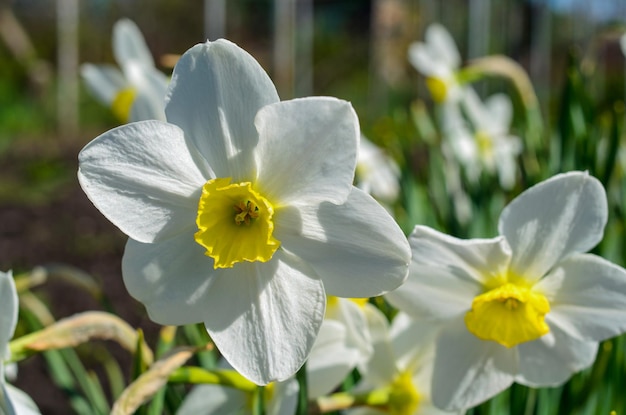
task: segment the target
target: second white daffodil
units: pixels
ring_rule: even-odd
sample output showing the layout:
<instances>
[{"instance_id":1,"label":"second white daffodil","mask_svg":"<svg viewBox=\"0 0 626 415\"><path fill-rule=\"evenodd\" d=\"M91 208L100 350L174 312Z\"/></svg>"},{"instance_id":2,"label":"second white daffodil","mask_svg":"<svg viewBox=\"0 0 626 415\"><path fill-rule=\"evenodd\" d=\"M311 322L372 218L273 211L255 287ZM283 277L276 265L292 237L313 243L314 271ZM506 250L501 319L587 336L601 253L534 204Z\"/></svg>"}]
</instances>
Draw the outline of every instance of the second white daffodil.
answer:
<instances>
[{"instance_id":1,"label":"second white daffodil","mask_svg":"<svg viewBox=\"0 0 626 415\"><path fill-rule=\"evenodd\" d=\"M386 296L394 305L417 318L426 319L443 327L436 341L432 395L434 403L442 409L465 409L485 401L515 382L532 387L543 387L560 385L574 373L591 365L595 358L598 342L626 331L626 270L587 252L601 240L608 215L606 193L598 180L581 171L558 175L527 190L510 203L501 214L499 224L500 237L490 239L461 240L418 225L409 238L413 253L409 279L402 287Z\"/></svg>"},{"instance_id":2,"label":"second white daffodil","mask_svg":"<svg viewBox=\"0 0 626 415\"><path fill-rule=\"evenodd\" d=\"M438 23L433 23L426 29L424 42L415 42L411 44L408 53L409 61L419 72L427 77L426 82L434 101L438 103L451 102L457 102L463 96L463 88L458 79L457 73L461 65L461 57L455 42L451 35L446 28Z\"/></svg>"},{"instance_id":3,"label":"second white daffodil","mask_svg":"<svg viewBox=\"0 0 626 415\"><path fill-rule=\"evenodd\" d=\"M101 212L130 237L123 260L123 278L129 293L145 305L151 318L161 324L203 323L222 354L239 372L258 384L287 379L305 362L324 317L326 294L344 297L372 297L396 288L405 280L411 253L405 236L388 213L367 194L352 186L360 134L357 116L349 103L333 98L317 97L280 102L272 81L254 59L231 42L220 40L197 45L184 54L175 68L166 100L166 122L148 121L126 125L102 134L80 152L79 179L84 191Z\"/></svg>"},{"instance_id":4,"label":"second white daffodil","mask_svg":"<svg viewBox=\"0 0 626 415\"><path fill-rule=\"evenodd\" d=\"M512 105L509 97L503 94L493 94L484 103L471 87L466 87L464 96L459 106L455 103L443 105L442 110L442 124L446 141L449 145L456 160L463 166L470 181L474 184L478 183L482 170L491 175L497 175L502 189L510 190L515 184L518 167L517 158L522 151L522 140L509 132L512 115ZM466 112L469 123L463 116L461 106Z\"/></svg>"},{"instance_id":5,"label":"second white daffodil","mask_svg":"<svg viewBox=\"0 0 626 415\"><path fill-rule=\"evenodd\" d=\"M102 103L110 107L115 116L122 122L137 121L152 119L165 120L164 107L164 99L168 83L168 77L157 69L153 58L139 29L135 23L128 19L122 19L114 24L112 42L113 52L120 69L112 65L84 63L81 67L81 75L87 87L94 97Z\"/></svg>"}]
</instances>

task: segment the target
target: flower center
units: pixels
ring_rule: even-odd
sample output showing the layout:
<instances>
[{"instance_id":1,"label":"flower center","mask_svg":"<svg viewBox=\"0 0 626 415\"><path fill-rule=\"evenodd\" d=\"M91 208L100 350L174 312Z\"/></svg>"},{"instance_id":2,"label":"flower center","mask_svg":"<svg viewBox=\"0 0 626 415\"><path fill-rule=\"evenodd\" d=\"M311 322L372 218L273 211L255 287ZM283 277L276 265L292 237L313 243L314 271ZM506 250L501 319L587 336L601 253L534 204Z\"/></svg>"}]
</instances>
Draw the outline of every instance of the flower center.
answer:
<instances>
[{"instance_id":1,"label":"flower center","mask_svg":"<svg viewBox=\"0 0 626 415\"><path fill-rule=\"evenodd\" d=\"M420 398L418 392L413 383L411 373L405 370L396 377L390 386L390 390L388 404L390 415L411 415L415 413L418 407Z\"/></svg>"},{"instance_id":2,"label":"flower center","mask_svg":"<svg viewBox=\"0 0 626 415\"><path fill-rule=\"evenodd\" d=\"M537 339L549 332L549 327L545 321L545 314L550 311L550 304L544 295L533 291L529 288L509 282L475 297L472 304L472 308L465 316L465 323L469 331L480 339L495 341L506 347L512 347L521 343Z\"/></svg>"},{"instance_id":3,"label":"flower center","mask_svg":"<svg viewBox=\"0 0 626 415\"><path fill-rule=\"evenodd\" d=\"M244 224L246 225L250 225L252 219L257 219L259 215L259 211L258 206L255 205L253 201L247 200L244 204L243 200L234 206L235 213L235 223L238 225Z\"/></svg>"},{"instance_id":4,"label":"flower center","mask_svg":"<svg viewBox=\"0 0 626 415\"><path fill-rule=\"evenodd\" d=\"M475 135L475 139L477 144L479 153L483 160L491 160L494 156L494 146L493 141L490 135L483 131L478 131Z\"/></svg>"},{"instance_id":5,"label":"flower center","mask_svg":"<svg viewBox=\"0 0 626 415\"><path fill-rule=\"evenodd\" d=\"M446 100L448 87L446 83L443 79L436 77L427 77L426 80L426 85L430 92L433 99L436 103L442 103Z\"/></svg>"},{"instance_id":6,"label":"flower center","mask_svg":"<svg viewBox=\"0 0 626 415\"><path fill-rule=\"evenodd\" d=\"M111 107L113 113L122 123L127 123L130 117L131 109L136 96L136 92L134 88L129 87L119 91L113 100Z\"/></svg>"},{"instance_id":7,"label":"flower center","mask_svg":"<svg viewBox=\"0 0 626 415\"><path fill-rule=\"evenodd\" d=\"M217 178L208 181L202 188L202 195L199 202L196 222L199 230L195 233L194 237L197 243L206 248L206 255L214 259L214 268L230 268L236 263L245 261L252 262L258 261L263 262L269 261L281 243L273 237L274 224L272 220L273 214L273 208L270 202L254 190L249 182L230 184L231 178Z\"/></svg>"}]
</instances>

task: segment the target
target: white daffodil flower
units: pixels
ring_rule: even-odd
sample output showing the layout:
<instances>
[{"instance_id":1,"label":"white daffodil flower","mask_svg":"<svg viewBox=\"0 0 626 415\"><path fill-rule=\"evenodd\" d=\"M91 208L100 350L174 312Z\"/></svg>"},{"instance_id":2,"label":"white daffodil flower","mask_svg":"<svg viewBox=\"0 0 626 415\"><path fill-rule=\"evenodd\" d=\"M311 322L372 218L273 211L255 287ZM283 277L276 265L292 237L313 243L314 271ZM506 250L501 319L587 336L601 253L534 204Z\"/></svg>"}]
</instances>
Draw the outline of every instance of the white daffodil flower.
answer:
<instances>
[{"instance_id":1,"label":"white daffodil flower","mask_svg":"<svg viewBox=\"0 0 626 415\"><path fill-rule=\"evenodd\" d=\"M390 327L386 317L377 309L373 308L368 311L368 323L371 332L375 352L365 368L361 370L362 378L356 389L366 392L375 390L386 391L389 397L386 407L388 412L374 407L360 408L348 411L349 415L375 415L388 413L402 415L444 415L452 413L440 410L432 404L430 397L434 351L434 337L438 327L428 322L424 323L412 319L406 314L401 312L396 315Z\"/></svg>"},{"instance_id":2,"label":"white daffodil flower","mask_svg":"<svg viewBox=\"0 0 626 415\"><path fill-rule=\"evenodd\" d=\"M18 298L13 278L11 272L0 272L0 415L31 415L40 414L36 405L29 396L22 391L6 383L4 369L4 361L10 357L8 344L13 336L17 322L18 310Z\"/></svg>"},{"instance_id":3,"label":"white daffodil flower","mask_svg":"<svg viewBox=\"0 0 626 415\"><path fill-rule=\"evenodd\" d=\"M88 63L81 65L81 75L86 85L95 98L105 105L111 108L114 114L123 122L147 120L153 119L165 120L164 105L165 94L167 90L168 80L167 76L155 68L154 60L139 29L134 22L128 19L122 19L115 23L113 30L112 44L114 56L121 69L111 65L96 65Z\"/></svg>"},{"instance_id":4,"label":"white daffodil flower","mask_svg":"<svg viewBox=\"0 0 626 415\"><path fill-rule=\"evenodd\" d=\"M457 72L461 64L461 57L455 42L445 27L437 23L429 25L425 33L425 42L415 42L410 45L408 53L409 62L414 66L417 71L426 76L427 85L435 102L439 103L459 101L463 94L463 89L457 80Z\"/></svg>"},{"instance_id":5,"label":"white daffodil flower","mask_svg":"<svg viewBox=\"0 0 626 415\"><path fill-rule=\"evenodd\" d=\"M392 203L397 199L400 191L399 181L400 175L400 169L396 162L380 148L366 138L365 136L361 135L359 146L356 173L356 186L383 202Z\"/></svg>"},{"instance_id":6,"label":"white daffodil flower","mask_svg":"<svg viewBox=\"0 0 626 415\"><path fill-rule=\"evenodd\" d=\"M532 387L559 386L574 373L593 364L599 341L626 332L626 271L600 257L585 253L601 241L608 214L606 195L600 181L582 172L571 172L553 177L523 192L503 210L499 222L500 237L490 239L461 240L418 225L409 238L413 253L409 279L402 287L386 296L393 305L417 318L426 318L443 325L436 341L432 396L435 404L442 409L460 409L472 407L492 397L515 382Z\"/></svg>"},{"instance_id":7,"label":"white daffodil flower","mask_svg":"<svg viewBox=\"0 0 626 415\"><path fill-rule=\"evenodd\" d=\"M446 104L442 106L442 125L444 135L454 154L467 173L469 179L477 183L481 173L484 169L490 174L497 174L502 188L511 189L515 184L517 169L517 158L522 151L522 144L520 138L509 133L512 116L512 105L509 97L503 94L495 94L491 96L483 103L476 93L472 88L467 87L462 102L468 121L464 118L460 107L456 103Z\"/></svg>"},{"instance_id":8,"label":"white daffodil flower","mask_svg":"<svg viewBox=\"0 0 626 415\"><path fill-rule=\"evenodd\" d=\"M357 117L349 103L334 98L316 97L281 102L269 77L251 56L231 42L220 40L194 46L182 56L175 68L167 95L166 112L168 122L146 121L118 127L96 138L79 153L79 180L84 191L100 211L130 237L123 257L123 278L129 293L144 304L154 322L169 325L203 322L219 350L236 370L259 385L293 376L307 358L324 317L326 294L343 297L372 297L393 289L405 281L411 251L398 225L373 198L352 185L360 135Z\"/></svg>"}]
</instances>

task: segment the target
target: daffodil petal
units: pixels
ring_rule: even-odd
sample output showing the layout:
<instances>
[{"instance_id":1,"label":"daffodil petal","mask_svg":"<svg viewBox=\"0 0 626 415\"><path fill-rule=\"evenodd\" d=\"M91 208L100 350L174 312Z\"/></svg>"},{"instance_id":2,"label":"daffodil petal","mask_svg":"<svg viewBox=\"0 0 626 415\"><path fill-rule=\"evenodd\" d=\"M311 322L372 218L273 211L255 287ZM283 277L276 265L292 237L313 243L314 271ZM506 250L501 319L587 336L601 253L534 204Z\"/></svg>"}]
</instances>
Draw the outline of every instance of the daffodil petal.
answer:
<instances>
[{"instance_id":1,"label":"daffodil petal","mask_svg":"<svg viewBox=\"0 0 626 415\"><path fill-rule=\"evenodd\" d=\"M12 274L12 272L0 272L0 361L9 356L4 356L6 346L13 336L17 322L18 308L18 298Z\"/></svg>"},{"instance_id":2,"label":"daffodil petal","mask_svg":"<svg viewBox=\"0 0 626 415\"><path fill-rule=\"evenodd\" d=\"M390 337L397 363L401 370L406 370L411 369L419 372L427 361L431 367L434 360L434 349L433 347L436 335L443 326L432 321L412 318L407 313L399 312L393 319L390 329Z\"/></svg>"},{"instance_id":3,"label":"daffodil petal","mask_svg":"<svg viewBox=\"0 0 626 415\"><path fill-rule=\"evenodd\" d=\"M362 363L369 360L373 351L365 314L368 304L358 305L350 299L336 297L336 301L333 301L334 305L327 303L325 320L331 319L338 321L345 327L346 333L346 344L359 352L358 362Z\"/></svg>"},{"instance_id":4,"label":"daffodil petal","mask_svg":"<svg viewBox=\"0 0 626 415\"><path fill-rule=\"evenodd\" d=\"M246 393L234 388L217 385L197 385L188 393L176 413L176 415L237 415L242 413L245 409L245 405L249 398Z\"/></svg>"},{"instance_id":5,"label":"daffodil petal","mask_svg":"<svg viewBox=\"0 0 626 415\"><path fill-rule=\"evenodd\" d=\"M361 135L359 145L358 153L356 185L363 190L378 199L384 201L391 203L397 199L400 191L400 186L399 181L401 173L398 165L384 150L368 140L365 136Z\"/></svg>"},{"instance_id":6,"label":"daffodil petal","mask_svg":"<svg viewBox=\"0 0 626 415\"><path fill-rule=\"evenodd\" d=\"M163 105L158 103L155 99L148 94L141 93L138 91L133 101L129 116L129 121L132 122L146 120L158 120L165 121L165 117Z\"/></svg>"},{"instance_id":7,"label":"daffodil petal","mask_svg":"<svg viewBox=\"0 0 626 415\"><path fill-rule=\"evenodd\" d=\"M166 100L166 114L168 122L176 124L183 128L187 137L194 143L213 169L218 177L231 177L234 182L249 181L256 173L253 151L258 141L258 134L254 125L254 119L259 109L265 105L280 101L275 88L269 77L255 59L233 43L222 39L214 42L208 42L194 46L182 56L175 67Z\"/></svg>"},{"instance_id":8,"label":"daffodil petal","mask_svg":"<svg viewBox=\"0 0 626 415\"><path fill-rule=\"evenodd\" d=\"M3 363L0 361L0 375L3 375L0 379L0 413L10 415L17 415L11 399L9 393L7 389L8 385L6 383L4 379L3 367Z\"/></svg>"},{"instance_id":9,"label":"daffodil petal","mask_svg":"<svg viewBox=\"0 0 626 415\"><path fill-rule=\"evenodd\" d=\"M301 366L307 358L322 323L325 306L325 296L322 282L311 277L314 273L303 262L280 249L268 263L240 263L214 280L206 298L207 314L205 325L211 337L220 351L232 366L245 377L258 384L266 384L273 381L282 381L293 375Z\"/></svg>"},{"instance_id":10,"label":"daffodil petal","mask_svg":"<svg viewBox=\"0 0 626 415\"><path fill-rule=\"evenodd\" d=\"M515 184L517 170L516 157L522 152L523 146L521 139L516 136L506 135L497 141L495 149L495 159L497 160L496 167L500 184L505 189L511 189Z\"/></svg>"},{"instance_id":11,"label":"daffodil petal","mask_svg":"<svg viewBox=\"0 0 626 415\"><path fill-rule=\"evenodd\" d=\"M113 28L112 45L113 52L115 59L122 68L126 72L125 66L130 63L138 63L145 67L154 67L154 60L150 51L147 46L143 36L140 30L134 22L129 19L120 19L115 24Z\"/></svg>"},{"instance_id":12,"label":"daffodil petal","mask_svg":"<svg viewBox=\"0 0 626 415\"><path fill-rule=\"evenodd\" d=\"M483 120L493 126L493 130L503 132L501 133L507 132L511 123L513 113L513 109L511 99L509 96L503 93L496 93L485 99L484 105L487 111L485 113L491 116Z\"/></svg>"},{"instance_id":13,"label":"daffodil petal","mask_svg":"<svg viewBox=\"0 0 626 415\"><path fill-rule=\"evenodd\" d=\"M586 252L592 248L601 240L608 213L606 194L602 185L598 180L584 172L570 172L557 175L528 189L511 202L502 212L499 223L500 234L504 235L512 250L511 272L517 276L526 278L529 282L534 282L544 276L546 272L563 258L574 253Z\"/></svg>"},{"instance_id":14,"label":"daffodil petal","mask_svg":"<svg viewBox=\"0 0 626 415\"><path fill-rule=\"evenodd\" d=\"M436 353L432 384L432 395L433 403L438 407L445 410L460 410L470 408L487 400L509 387L513 382L515 375L518 371L518 353L516 348L507 348L494 342L480 340L468 332L463 322L457 320L444 328L438 337L435 346Z\"/></svg>"},{"instance_id":15,"label":"daffodil petal","mask_svg":"<svg viewBox=\"0 0 626 415\"><path fill-rule=\"evenodd\" d=\"M545 294L550 300L551 310L549 315L571 336L580 340L591 341L601 341L620 334L626 332L626 270L600 257L589 254L576 254L561 262L543 279L535 285L535 289Z\"/></svg>"},{"instance_id":16,"label":"daffodil petal","mask_svg":"<svg viewBox=\"0 0 626 415\"><path fill-rule=\"evenodd\" d=\"M455 42L448 30L441 24L434 23L429 26L425 34L425 41L430 46L430 50L436 53L437 57L450 68L458 68L461 62L461 57L459 51Z\"/></svg>"},{"instance_id":17,"label":"daffodil petal","mask_svg":"<svg viewBox=\"0 0 626 415\"><path fill-rule=\"evenodd\" d=\"M408 281L396 290L389 293L385 296L394 306L417 318L431 318L443 320L460 316L469 310L475 297L483 292L485 283L489 280L505 273L510 257L510 250L503 238L464 240L452 237L424 226L416 226L409 238L409 242L413 253Z\"/></svg>"},{"instance_id":18,"label":"daffodil petal","mask_svg":"<svg viewBox=\"0 0 626 415\"><path fill-rule=\"evenodd\" d=\"M119 69L112 65L97 65L86 63L81 66L80 71L81 77L92 95L102 104L110 107L119 91L129 86Z\"/></svg>"},{"instance_id":19,"label":"daffodil petal","mask_svg":"<svg viewBox=\"0 0 626 415\"><path fill-rule=\"evenodd\" d=\"M334 390L356 366L359 359L359 351L355 348L350 346L347 341L347 335L345 326L336 321L326 319L322 324L319 333L307 362L307 381L308 393L310 400L327 394Z\"/></svg>"},{"instance_id":20,"label":"daffodil petal","mask_svg":"<svg viewBox=\"0 0 626 415\"><path fill-rule=\"evenodd\" d=\"M136 64L130 64L126 75L135 90L136 94L131 110L129 121L139 121L152 119L165 121L165 98L169 81L167 77L159 71L151 67L146 68Z\"/></svg>"},{"instance_id":21,"label":"daffodil petal","mask_svg":"<svg viewBox=\"0 0 626 415\"><path fill-rule=\"evenodd\" d=\"M299 385L295 378L291 378L283 382L277 382L274 387L274 398L266 402L266 415L291 415L296 413L299 397Z\"/></svg>"},{"instance_id":22,"label":"daffodil petal","mask_svg":"<svg viewBox=\"0 0 626 415\"><path fill-rule=\"evenodd\" d=\"M492 135L502 135L508 132L510 124L512 111L512 105L509 97L504 94L494 94L488 97L484 102L473 88L467 86L463 98L463 109L474 127L478 130L483 130Z\"/></svg>"},{"instance_id":23,"label":"daffodil petal","mask_svg":"<svg viewBox=\"0 0 626 415\"><path fill-rule=\"evenodd\" d=\"M519 372L515 378L516 382L532 387L552 387L560 385L566 381L575 373L588 367L594 362L598 347L598 342L583 341L575 338L560 328L551 314L547 314L546 319L550 326L550 332L537 340L520 344L517 348L519 352Z\"/></svg>"},{"instance_id":24,"label":"daffodil petal","mask_svg":"<svg viewBox=\"0 0 626 415\"><path fill-rule=\"evenodd\" d=\"M79 154L79 182L89 198L106 217L130 237L141 242L152 242L169 238L194 228L200 190L210 172L201 170L195 163L194 156L195 151L187 145L182 130L173 125L155 121L145 121L119 127L101 135L87 145Z\"/></svg>"},{"instance_id":25,"label":"daffodil petal","mask_svg":"<svg viewBox=\"0 0 626 415\"><path fill-rule=\"evenodd\" d=\"M385 387L389 385L399 373L399 369L396 364L396 357L391 342L389 331L389 324L385 315L378 308L372 307L365 310L365 315L367 319L373 350L373 355L367 362L359 367L360 372L363 374L365 382L374 386L381 387Z\"/></svg>"},{"instance_id":26,"label":"daffodil petal","mask_svg":"<svg viewBox=\"0 0 626 415\"><path fill-rule=\"evenodd\" d=\"M255 120L260 139L256 152L257 156L258 172L257 184L265 195L276 205L287 205L295 203L313 204L325 201L339 204L344 202L351 190L356 165L358 140L360 135L358 120L353 108L348 102L329 97L311 97L286 101L266 106L259 111Z\"/></svg>"},{"instance_id":27,"label":"daffodil petal","mask_svg":"<svg viewBox=\"0 0 626 415\"><path fill-rule=\"evenodd\" d=\"M20 415L40 415L41 413L39 409L35 403L30 396L21 390L9 384L5 384L5 391L14 409L14 413Z\"/></svg>"},{"instance_id":28,"label":"daffodil petal","mask_svg":"<svg viewBox=\"0 0 626 415\"><path fill-rule=\"evenodd\" d=\"M410 251L406 238L391 216L370 196L359 189L353 187L347 201L340 206L325 202L318 206L308 206L277 209L275 216L276 238L281 241L283 247L309 262L323 281L327 294L336 296L365 298L380 295L396 288L405 281L410 257Z\"/></svg>"},{"instance_id":29,"label":"daffodil petal","mask_svg":"<svg viewBox=\"0 0 626 415\"><path fill-rule=\"evenodd\" d=\"M179 325L202 322L207 318L207 296L212 282L222 270L214 270L212 259L204 255L204 248L196 244L191 231L158 243L146 244L130 239L127 243L122 263L122 273L126 288L133 297L144 304L152 320L162 325Z\"/></svg>"},{"instance_id":30,"label":"daffodil petal","mask_svg":"<svg viewBox=\"0 0 626 415\"><path fill-rule=\"evenodd\" d=\"M448 31L441 25L436 23L429 26L424 34L425 42L415 42L409 48L409 61L421 74L431 77L447 78L452 77L455 70L459 67L461 60L459 52L454 40Z\"/></svg>"},{"instance_id":31,"label":"daffodil petal","mask_svg":"<svg viewBox=\"0 0 626 415\"><path fill-rule=\"evenodd\" d=\"M433 58L430 48L425 44L421 42L415 42L409 46L408 57L411 64L422 74L429 77L447 77L451 75L452 71L442 60Z\"/></svg>"},{"instance_id":32,"label":"daffodil petal","mask_svg":"<svg viewBox=\"0 0 626 415\"><path fill-rule=\"evenodd\" d=\"M438 408L433 405L429 398L425 395L420 395L420 403L418 409L420 415L463 415L467 412L465 410L453 411L445 411ZM419 391L419 385L418 388Z\"/></svg>"}]
</instances>

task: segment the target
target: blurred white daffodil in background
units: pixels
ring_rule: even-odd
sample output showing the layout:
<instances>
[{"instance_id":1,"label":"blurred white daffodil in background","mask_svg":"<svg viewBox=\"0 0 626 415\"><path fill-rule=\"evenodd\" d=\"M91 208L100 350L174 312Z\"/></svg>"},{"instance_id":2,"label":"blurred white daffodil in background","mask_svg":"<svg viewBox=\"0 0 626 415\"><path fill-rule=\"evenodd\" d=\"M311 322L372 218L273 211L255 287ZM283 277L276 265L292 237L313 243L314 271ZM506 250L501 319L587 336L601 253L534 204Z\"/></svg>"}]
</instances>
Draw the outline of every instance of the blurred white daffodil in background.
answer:
<instances>
[{"instance_id":1,"label":"blurred white daffodil in background","mask_svg":"<svg viewBox=\"0 0 626 415\"><path fill-rule=\"evenodd\" d=\"M194 46L182 56L175 68L166 101L167 122L152 121L134 123L111 130L92 141L79 154L79 180L84 191L100 211L130 237L123 259L123 278L129 293L145 305L151 318L160 324L173 325L203 322L220 352L236 370L259 385L284 380L293 375L308 357L324 317L326 296L372 297L397 288L405 280L411 255L407 240L394 220L372 197L352 185L360 133L357 117L349 103L334 98L316 97L281 102L269 77L251 56L231 42L220 40Z\"/></svg>"},{"instance_id":2,"label":"blurred white daffodil in background","mask_svg":"<svg viewBox=\"0 0 626 415\"><path fill-rule=\"evenodd\" d=\"M4 361L10 358L9 342L13 336L16 327L18 314L18 298L13 278L11 273L0 272L0 415L29 415L40 414L36 405L29 396L22 391L6 383L5 378L5 374Z\"/></svg>"},{"instance_id":3,"label":"blurred white daffodil in background","mask_svg":"<svg viewBox=\"0 0 626 415\"><path fill-rule=\"evenodd\" d=\"M461 64L461 57L455 42L445 27L435 22L427 28L424 36L425 42L413 42L409 48L408 57L410 62L416 70L426 77L427 85L434 101L438 103L451 102L457 102L463 96L463 88L458 80L457 72Z\"/></svg>"},{"instance_id":4,"label":"blurred white daffodil in background","mask_svg":"<svg viewBox=\"0 0 626 415\"><path fill-rule=\"evenodd\" d=\"M168 83L168 77L157 69L152 56L138 27L130 19L121 19L115 23L113 30L112 44L114 56L121 69L109 64L98 65L86 63L81 66L81 75L87 87L94 97L106 106L110 107L115 116L123 123L150 119L165 120L164 101Z\"/></svg>"},{"instance_id":5,"label":"blurred white daffodil in background","mask_svg":"<svg viewBox=\"0 0 626 415\"><path fill-rule=\"evenodd\" d=\"M372 342L369 331L366 313L369 308L372 307L367 298L362 298L354 299L329 296L327 300L325 319L335 321L339 323L344 327L346 348L352 349L356 352L353 359L348 359L351 368L360 367L369 360L373 352Z\"/></svg>"},{"instance_id":6,"label":"blurred white daffodil in background","mask_svg":"<svg viewBox=\"0 0 626 415\"><path fill-rule=\"evenodd\" d=\"M547 387L561 385L574 373L590 366L594 361L599 341L618 335L626 331L626 270L587 252L601 240L608 215L605 191L598 180L582 172L572 172L555 176L527 190L510 203L501 214L499 222L500 237L490 239L461 240L418 225L409 238L413 253L409 278L404 285L386 296L390 302L413 317L443 324L437 339L432 391L434 403L442 409L466 409L487 400L515 382L532 387Z\"/></svg>"},{"instance_id":7,"label":"blurred white daffodil in background","mask_svg":"<svg viewBox=\"0 0 626 415\"><path fill-rule=\"evenodd\" d=\"M400 190L399 180L400 178L400 169L396 162L381 148L377 146L366 138L362 134L359 145L356 173L356 186L375 197L379 201L387 203L394 203L398 197Z\"/></svg>"},{"instance_id":8,"label":"blurred white daffodil in background","mask_svg":"<svg viewBox=\"0 0 626 415\"><path fill-rule=\"evenodd\" d=\"M455 157L463 167L470 181L476 184L480 177L481 172L485 170L491 175L497 175L502 188L506 190L511 189L515 184L517 169L517 158L522 151L522 142L520 138L510 134L509 130L512 118L512 105L509 97L503 94L495 94L489 97L483 102L471 87L466 87L461 107L455 103L444 104L442 108L442 128L445 141L451 149ZM466 117L462 114L464 109Z\"/></svg>"},{"instance_id":9,"label":"blurred white daffodil in background","mask_svg":"<svg viewBox=\"0 0 626 415\"><path fill-rule=\"evenodd\" d=\"M434 336L437 332L437 326L427 322L417 322L401 311L395 316L390 327L386 318L377 308L370 308L368 312L368 325L373 338L374 354L362 372L362 377L357 389L364 391L378 391L383 396L384 408L366 407L350 410L349 415L378 415L382 414L403 415L443 415L452 413L435 408L430 398L434 352Z\"/></svg>"}]
</instances>

